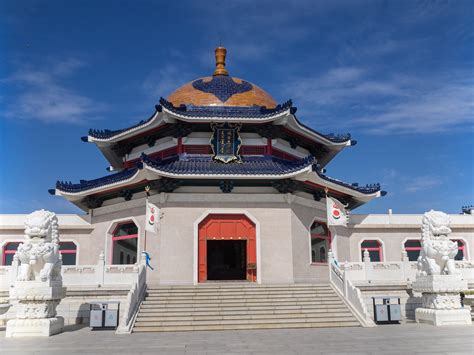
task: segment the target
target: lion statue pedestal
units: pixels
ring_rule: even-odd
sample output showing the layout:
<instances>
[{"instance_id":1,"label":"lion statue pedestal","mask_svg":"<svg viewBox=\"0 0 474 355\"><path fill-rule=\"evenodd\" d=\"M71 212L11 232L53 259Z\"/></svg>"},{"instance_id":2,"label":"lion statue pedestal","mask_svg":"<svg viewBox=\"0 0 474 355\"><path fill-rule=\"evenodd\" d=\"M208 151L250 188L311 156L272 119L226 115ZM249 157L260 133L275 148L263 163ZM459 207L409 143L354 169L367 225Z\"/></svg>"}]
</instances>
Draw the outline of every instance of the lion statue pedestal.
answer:
<instances>
[{"instance_id":1,"label":"lion statue pedestal","mask_svg":"<svg viewBox=\"0 0 474 355\"><path fill-rule=\"evenodd\" d=\"M16 307L16 318L7 322L6 337L49 336L62 332L64 325L64 318L56 316L56 308L61 299L65 297L66 289L62 286L61 269L62 264L59 246L58 220L55 214L44 210L34 212L27 216L25 223L25 242L19 245L17 252L14 256L21 262L17 280L10 292L10 298L18 300Z\"/></svg>"},{"instance_id":2,"label":"lion statue pedestal","mask_svg":"<svg viewBox=\"0 0 474 355\"><path fill-rule=\"evenodd\" d=\"M472 324L470 309L463 307L461 303L460 292L467 290L467 281L462 279L455 269L454 258L458 251L457 242L450 241L448 237L451 232L449 216L442 212L432 210L424 214L422 222L422 235L420 256L418 260L418 270L416 280L413 284L413 291L422 293L422 307L416 309L415 314L416 322L432 324L436 326Z\"/></svg>"}]
</instances>

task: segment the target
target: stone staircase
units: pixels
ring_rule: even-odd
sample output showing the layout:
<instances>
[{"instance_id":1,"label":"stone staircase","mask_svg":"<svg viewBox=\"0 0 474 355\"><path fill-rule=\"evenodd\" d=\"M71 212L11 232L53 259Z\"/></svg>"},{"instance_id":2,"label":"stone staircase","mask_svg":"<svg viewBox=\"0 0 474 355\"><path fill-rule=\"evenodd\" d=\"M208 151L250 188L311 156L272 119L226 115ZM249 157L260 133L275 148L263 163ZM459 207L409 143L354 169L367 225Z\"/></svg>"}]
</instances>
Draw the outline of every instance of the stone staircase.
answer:
<instances>
[{"instance_id":1,"label":"stone staircase","mask_svg":"<svg viewBox=\"0 0 474 355\"><path fill-rule=\"evenodd\" d=\"M148 289L146 298L141 304L134 327L132 332L151 332L174 331L246 329L297 328L359 326L361 325L330 286L325 284L317 285L258 285L246 283L210 283L204 285L190 286L152 287Z\"/></svg>"}]
</instances>

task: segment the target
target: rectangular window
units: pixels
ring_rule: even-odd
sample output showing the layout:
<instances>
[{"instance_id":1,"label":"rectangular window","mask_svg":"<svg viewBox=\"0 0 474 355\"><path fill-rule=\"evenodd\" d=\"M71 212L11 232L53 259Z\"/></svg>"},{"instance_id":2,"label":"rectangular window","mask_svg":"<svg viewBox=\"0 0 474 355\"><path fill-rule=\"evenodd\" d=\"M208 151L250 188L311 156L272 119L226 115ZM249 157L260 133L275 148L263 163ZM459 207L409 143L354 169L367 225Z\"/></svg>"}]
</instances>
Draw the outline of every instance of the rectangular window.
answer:
<instances>
[{"instance_id":1,"label":"rectangular window","mask_svg":"<svg viewBox=\"0 0 474 355\"><path fill-rule=\"evenodd\" d=\"M419 240L407 240L404 244L404 249L406 250L409 261L417 261L418 258L420 254L421 248L421 241Z\"/></svg>"},{"instance_id":2,"label":"rectangular window","mask_svg":"<svg viewBox=\"0 0 474 355\"><path fill-rule=\"evenodd\" d=\"M363 260L365 250L367 250L369 254L370 260L372 262L378 262L382 261L382 248L381 243L377 240L364 240L361 244L361 259Z\"/></svg>"},{"instance_id":3,"label":"rectangular window","mask_svg":"<svg viewBox=\"0 0 474 355\"><path fill-rule=\"evenodd\" d=\"M62 257L62 265L76 265L76 261L77 247L74 242L59 242L60 246L59 251ZM3 265L8 266L12 264L14 255L16 252L18 247L21 242L11 242L6 244L3 248Z\"/></svg>"}]
</instances>

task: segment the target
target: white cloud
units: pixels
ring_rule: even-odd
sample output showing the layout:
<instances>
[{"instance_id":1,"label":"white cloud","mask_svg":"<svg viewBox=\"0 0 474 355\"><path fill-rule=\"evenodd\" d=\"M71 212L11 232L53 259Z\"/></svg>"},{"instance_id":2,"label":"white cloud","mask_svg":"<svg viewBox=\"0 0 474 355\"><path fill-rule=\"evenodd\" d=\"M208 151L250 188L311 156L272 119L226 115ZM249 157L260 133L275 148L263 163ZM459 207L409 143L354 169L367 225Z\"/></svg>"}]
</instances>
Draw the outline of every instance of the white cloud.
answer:
<instances>
[{"instance_id":1,"label":"white cloud","mask_svg":"<svg viewBox=\"0 0 474 355\"><path fill-rule=\"evenodd\" d=\"M415 192L427 190L430 190L441 185L442 185L443 181L440 177L436 176L427 175L425 176L421 176L412 178L407 182L405 186L405 190L408 192Z\"/></svg>"},{"instance_id":2,"label":"white cloud","mask_svg":"<svg viewBox=\"0 0 474 355\"><path fill-rule=\"evenodd\" d=\"M338 128L345 124L375 134L414 133L429 133L446 131L462 127L470 129L474 123L474 84L470 73L456 73L440 74L435 77L396 75L384 75L367 69L351 67L339 67L317 76L294 79L295 84L286 86L282 90L286 96L292 97L299 108L302 118L322 112L328 117L325 123L319 115L318 125L331 127L334 123L331 116L338 118ZM345 120L341 120L340 112L350 116Z\"/></svg>"},{"instance_id":3,"label":"white cloud","mask_svg":"<svg viewBox=\"0 0 474 355\"><path fill-rule=\"evenodd\" d=\"M165 65L159 70L155 70L150 73L142 84L142 89L146 92L147 96L151 97L157 100L161 97L166 97L179 87L187 82L196 78L197 77L186 70L181 66L175 63Z\"/></svg>"},{"instance_id":4,"label":"white cloud","mask_svg":"<svg viewBox=\"0 0 474 355\"><path fill-rule=\"evenodd\" d=\"M0 82L18 90L18 94L13 97L11 104L7 106L5 113L6 117L11 118L29 120L37 120L48 123L66 122L69 123L79 123L96 117L99 112L103 110L105 106L86 96L79 93L72 89L67 87L61 83L62 77L71 74L86 64L81 61L73 59L69 59L52 66L50 70L26 68L20 70L10 77Z\"/></svg>"},{"instance_id":5,"label":"white cloud","mask_svg":"<svg viewBox=\"0 0 474 355\"><path fill-rule=\"evenodd\" d=\"M369 130L373 133L378 133L385 134L397 130L402 133L426 133L441 132L460 127L472 128L474 124L473 116L474 112L474 86L468 83L452 83L440 88L429 88L420 93L415 87L409 90L410 95L406 99L380 109L369 116L359 118L354 121L360 123L372 126Z\"/></svg>"}]
</instances>

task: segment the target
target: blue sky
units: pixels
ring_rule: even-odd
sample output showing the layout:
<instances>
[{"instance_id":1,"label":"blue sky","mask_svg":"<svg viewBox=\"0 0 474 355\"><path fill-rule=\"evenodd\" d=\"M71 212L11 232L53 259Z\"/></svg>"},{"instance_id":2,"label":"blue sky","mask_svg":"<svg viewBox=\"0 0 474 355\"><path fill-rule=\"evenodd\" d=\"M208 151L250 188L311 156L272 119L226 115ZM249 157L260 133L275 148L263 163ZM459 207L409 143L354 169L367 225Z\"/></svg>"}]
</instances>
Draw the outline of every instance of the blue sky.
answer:
<instances>
[{"instance_id":1,"label":"blue sky","mask_svg":"<svg viewBox=\"0 0 474 355\"><path fill-rule=\"evenodd\" d=\"M354 213L385 213L389 207L396 213L420 213L432 208L458 214L462 205L474 204L473 132L474 96L474 4L470 1L232 1L13 1L1 1L0 13L0 59L0 151L2 158L0 177L0 213L27 213L38 208L47 208L61 214L80 211L61 198L46 193L58 179L75 181L105 176L107 163L95 146L79 141L89 128L122 128L149 117L160 96L166 96L183 83L211 73L214 65L213 50L220 42L228 49L227 67L231 75L248 80L264 88L279 102L293 99L300 120L322 132L350 133L359 143L343 152L327 167L327 174L350 182L368 183L380 182L389 194L358 209Z\"/></svg>"}]
</instances>

